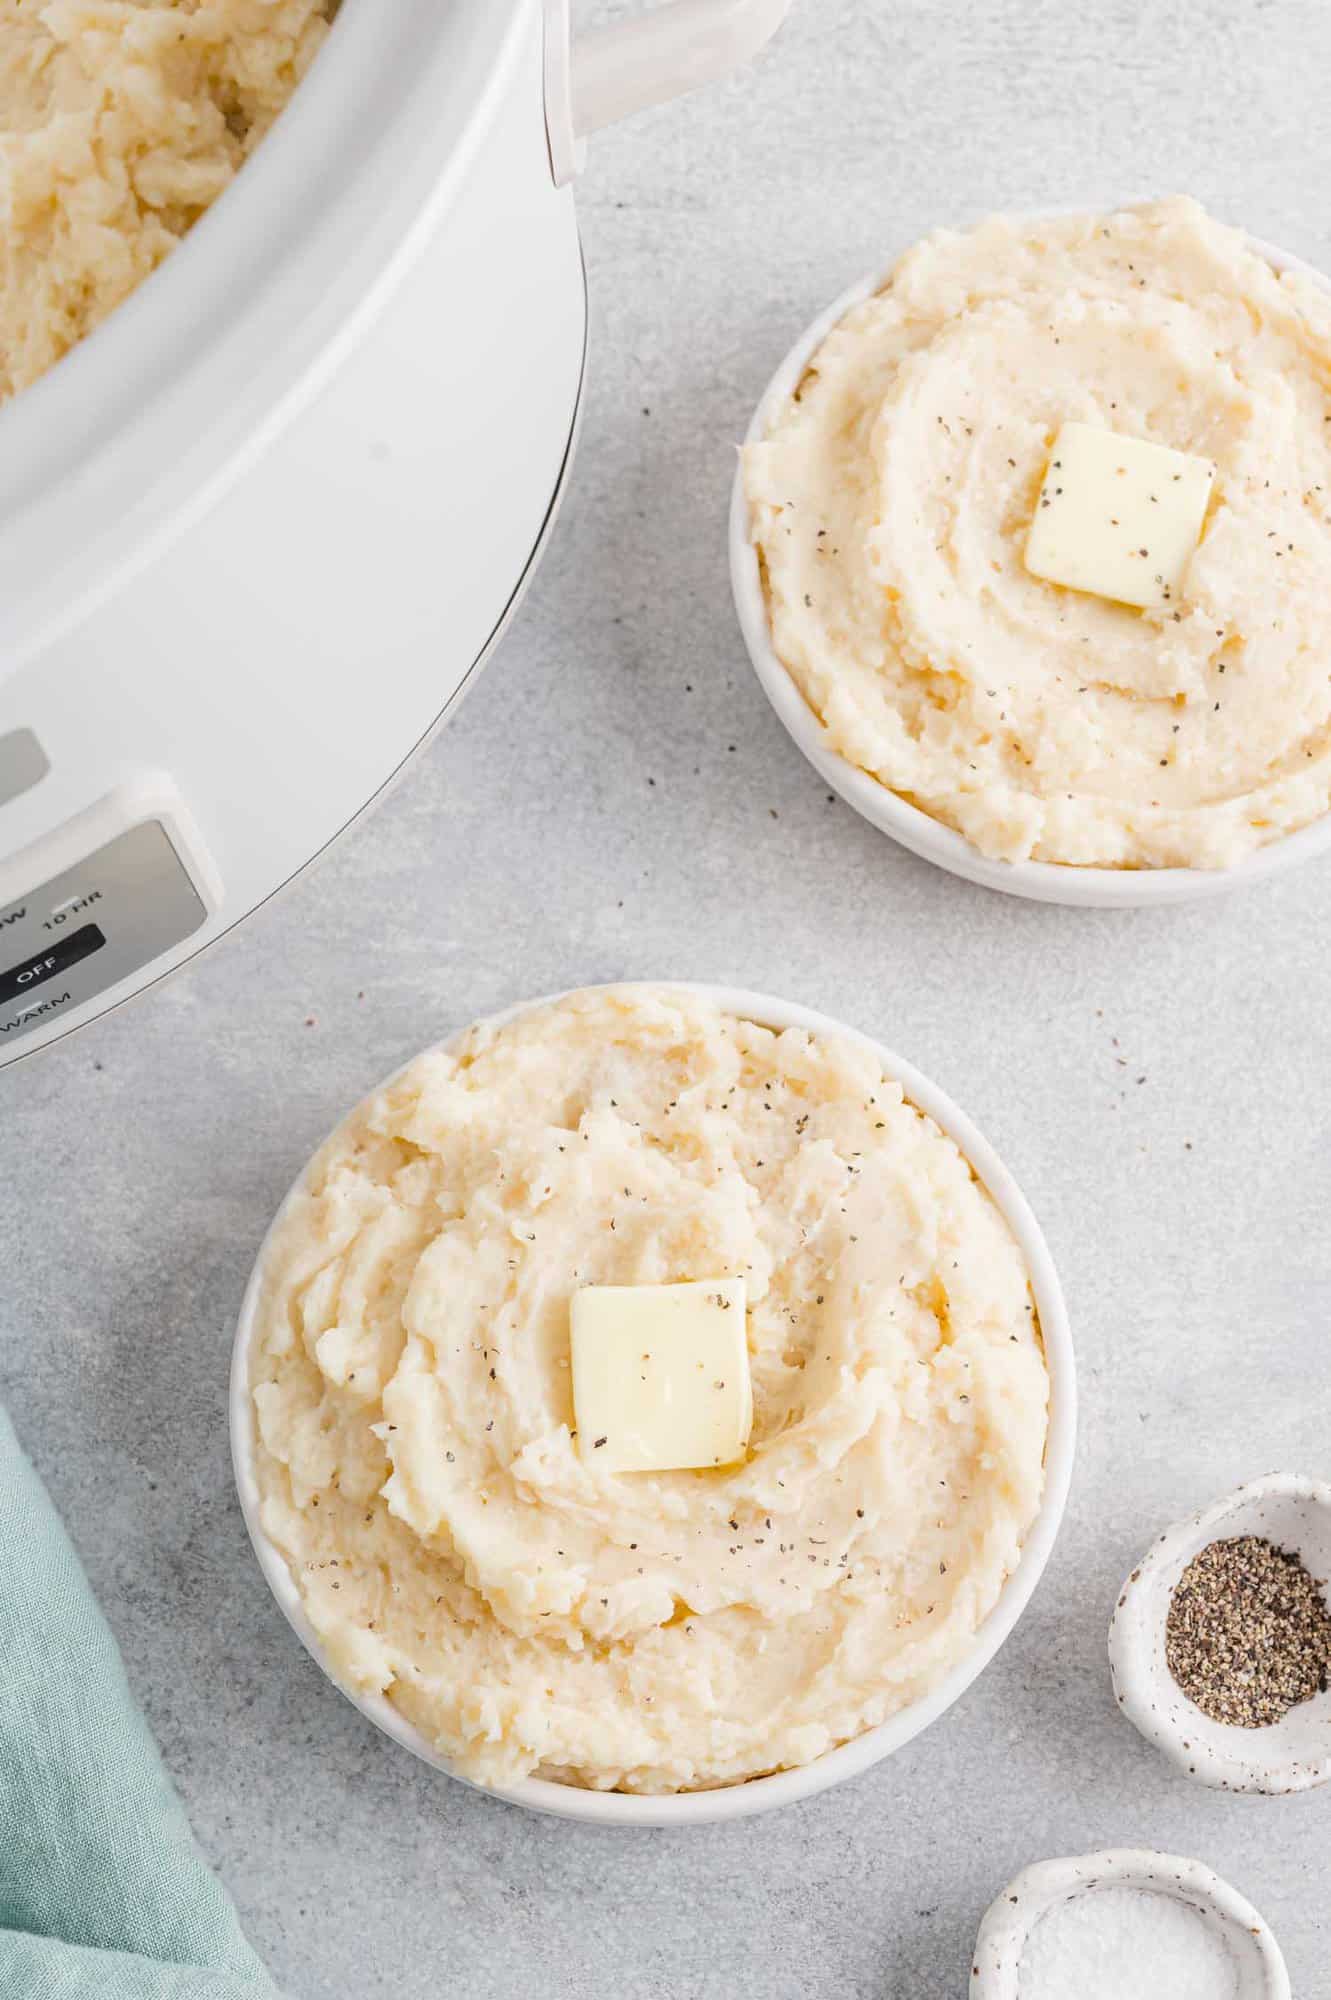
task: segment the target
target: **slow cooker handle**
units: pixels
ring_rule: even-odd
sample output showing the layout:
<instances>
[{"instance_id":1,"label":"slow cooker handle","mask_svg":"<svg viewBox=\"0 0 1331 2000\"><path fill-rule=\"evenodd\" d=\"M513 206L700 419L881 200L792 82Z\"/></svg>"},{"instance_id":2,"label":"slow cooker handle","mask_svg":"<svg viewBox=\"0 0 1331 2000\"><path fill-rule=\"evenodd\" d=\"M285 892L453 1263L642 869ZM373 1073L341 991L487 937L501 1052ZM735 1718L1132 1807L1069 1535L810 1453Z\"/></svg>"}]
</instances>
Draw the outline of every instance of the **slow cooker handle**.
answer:
<instances>
[{"instance_id":1,"label":"slow cooker handle","mask_svg":"<svg viewBox=\"0 0 1331 2000\"><path fill-rule=\"evenodd\" d=\"M578 37L572 38L569 0L546 0L546 108L552 165L557 186L572 181L584 166L587 136L635 112L659 104L728 73L753 57L775 33L789 10L790 0L668 0L647 12Z\"/></svg>"}]
</instances>

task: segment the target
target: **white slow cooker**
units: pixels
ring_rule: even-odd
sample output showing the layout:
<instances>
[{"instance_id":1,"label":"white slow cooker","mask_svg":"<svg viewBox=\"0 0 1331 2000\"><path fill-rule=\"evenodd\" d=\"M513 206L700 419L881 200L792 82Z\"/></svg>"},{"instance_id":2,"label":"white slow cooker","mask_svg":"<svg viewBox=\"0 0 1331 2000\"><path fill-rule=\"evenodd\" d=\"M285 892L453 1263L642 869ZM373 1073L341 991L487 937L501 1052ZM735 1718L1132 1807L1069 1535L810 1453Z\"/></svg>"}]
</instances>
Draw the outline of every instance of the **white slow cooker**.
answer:
<instances>
[{"instance_id":1,"label":"white slow cooker","mask_svg":"<svg viewBox=\"0 0 1331 2000\"><path fill-rule=\"evenodd\" d=\"M754 53L778 26L789 0L676 0L570 43L569 0L346 0L315 66L253 161L163 267L94 335L0 413L0 1066L52 1042L169 973L263 902L344 830L437 728L511 616L554 518L574 447L586 342L586 295L571 189L588 132L721 73Z\"/></svg>"}]
</instances>

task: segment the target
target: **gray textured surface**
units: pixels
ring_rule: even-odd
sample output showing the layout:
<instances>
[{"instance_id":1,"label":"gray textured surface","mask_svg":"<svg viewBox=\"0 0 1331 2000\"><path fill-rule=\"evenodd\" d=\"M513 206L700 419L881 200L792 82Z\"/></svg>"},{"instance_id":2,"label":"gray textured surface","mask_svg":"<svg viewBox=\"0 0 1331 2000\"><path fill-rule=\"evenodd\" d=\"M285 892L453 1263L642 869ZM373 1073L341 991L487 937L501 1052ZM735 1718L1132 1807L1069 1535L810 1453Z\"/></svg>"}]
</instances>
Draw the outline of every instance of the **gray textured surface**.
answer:
<instances>
[{"instance_id":1,"label":"gray textured surface","mask_svg":"<svg viewBox=\"0 0 1331 2000\"><path fill-rule=\"evenodd\" d=\"M772 719L743 659L726 591L723 524L732 445L767 374L797 329L845 282L930 224L983 210L1187 188L1260 234L1327 264L1331 11L1319 0L1069 6L1050 0L801 0L778 49L752 78L598 141L581 202L596 321L586 427L573 495L521 621L458 718L379 814L288 896L173 984L5 1079L1 1137L8 1244L0 1272L0 1388L70 1524L203 1840L292 1995L494 2000L583 1995L961 2000L977 1918L1007 1877L1031 1858L1112 1843L1154 1843L1204 1857L1248 1892L1282 1937L1300 2000L1331 2000L1331 1793L1272 1803L1213 1797L1178 1780L1111 1710L1103 1634L1117 1580L1159 1523L1277 1464L1331 1473L1325 1409L1331 1292L1328 957L1331 866L1192 912L1107 917L1014 904L932 873L832 803ZM451 1024L525 994L587 980L656 973L718 978L789 993L883 1035L970 1107L1018 1173L1044 1221L1069 1292L1083 1373L1084 1424L1070 1519L1038 1599L1000 1660L943 1723L861 1782L774 1817L687 1836L617 1836L539 1821L468 1795L376 1737L297 1649L250 1558L230 1486L224 1419L230 1321L266 1218L316 1138L367 1085Z\"/></svg>"}]
</instances>

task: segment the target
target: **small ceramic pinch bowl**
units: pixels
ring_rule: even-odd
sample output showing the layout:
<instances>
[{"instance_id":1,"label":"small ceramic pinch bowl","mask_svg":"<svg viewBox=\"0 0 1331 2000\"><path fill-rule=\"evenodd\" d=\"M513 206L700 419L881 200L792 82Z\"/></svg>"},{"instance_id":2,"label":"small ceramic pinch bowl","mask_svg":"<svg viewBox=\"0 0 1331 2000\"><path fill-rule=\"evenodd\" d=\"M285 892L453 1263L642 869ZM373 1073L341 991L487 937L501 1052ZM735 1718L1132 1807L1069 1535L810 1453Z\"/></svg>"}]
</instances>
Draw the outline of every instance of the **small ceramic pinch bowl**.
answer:
<instances>
[{"instance_id":1,"label":"small ceramic pinch bowl","mask_svg":"<svg viewBox=\"0 0 1331 2000\"><path fill-rule=\"evenodd\" d=\"M740 1818L807 1797L860 1774L914 1738L953 1705L996 1655L1026 1607L1050 1556L1067 1501L1074 1455L1076 1396L1072 1339L1059 1279L1040 1227L1007 1168L966 1115L926 1077L875 1041L811 1009L743 990L669 980L652 986L703 995L723 1010L777 1029L796 1027L836 1035L871 1049L912 1102L954 1141L1006 1220L1027 1264L1051 1382L1044 1492L1015 1567L963 1656L927 1693L881 1724L807 1764L723 1787L660 1796L585 1789L532 1776L503 1787L474 1786L509 1803L559 1817L611 1826L680 1828ZM435 1769L461 1777L434 1745L383 1696L357 1687L334 1669L309 1618L286 1560L262 1524L255 1421L250 1388L250 1348L255 1335L268 1251L305 1182L303 1173L276 1215L256 1261L239 1316L231 1373L230 1422L233 1465L242 1512L263 1574L295 1633L333 1684L382 1731ZM508 1009L485 1023L493 1028L562 996L553 995Z\"/></svg>"},{"instance_id":2,"label":"small ceramic pinch bowl","mask_svg":"<svg viewBox=\"0 0 1331 2000\"><path fill-rule=\"evenodd\" d=\"M754 540L741 460L733 484L729 523L729 559L733 596L744 641L758 681L790 736L820 777L865 819L916 855L957 876L993 890L1042 902L1090 908L1160 907L1207 898L1255 883L1331 850L1331 813L1266 845L1231 868L1115 868L1031 861L1009 862L985 855L958 831L936 819L842 755L773 644L766 592ZM885 289L899 260L895 259L854 284L805 330L778 368L761 397L745 439L746 446L763 440L777 412L795 392L820 346L851 309ZM1327 289L1331 279L1295 256L1254 238L1251 246L1279 272L1294 271Z\"/></svg>"},{"instance_id":3,"label":"small ceramic pinch bowl","mask_svg":"<svg viewBox=\"0 0 1331 2000\"><path fill-rule=\"evenodd\" d=\"M1027 2000L1021 1965L1035 1927L1061 1905L1114 1890L1133 1890L1170 1897L1199 1917L1213 1937L1222 1942L1234 1964L1234 2000L1290 2000L1290 1983L1281 1951L1269 1927L1246 1899L1205 1865L1195 1860L1150 1850L1114 1849L1079 1857L1048 1860L1028 1867L997 1897L982 1921L972 1960L970 2000ZM1168 1985L1150 1983L1139 1990L1166 1994Z\"/></svg>"},{"instance_id":4,"label":"small ceramic pinch bowl","mask_svg":"<svg viewBox=\"0 0 1331 2000\"><path fill-rule=\"evenodd\" d=\"M1331 1779L1331 1692L1317 1695L1291 1709L1280 1722L1252 1729L1221 1723L1206 1717L1175 1682L1166 1662L1166 1623L1172 1593L1185 1568L1201 1550L1216 1540L1255 1535L1298 1554L1311 1575L1324 1585L1331 1574L1331 1485L1295 1474L1274 1473L1246 1485L1165 1531L1125 1581L1109 1626L1109 1659L1115 1696L1126 1717L1187 1776L1217 1789L1280 1795L1307 1790Z\"/></svg>"}]
</instances>

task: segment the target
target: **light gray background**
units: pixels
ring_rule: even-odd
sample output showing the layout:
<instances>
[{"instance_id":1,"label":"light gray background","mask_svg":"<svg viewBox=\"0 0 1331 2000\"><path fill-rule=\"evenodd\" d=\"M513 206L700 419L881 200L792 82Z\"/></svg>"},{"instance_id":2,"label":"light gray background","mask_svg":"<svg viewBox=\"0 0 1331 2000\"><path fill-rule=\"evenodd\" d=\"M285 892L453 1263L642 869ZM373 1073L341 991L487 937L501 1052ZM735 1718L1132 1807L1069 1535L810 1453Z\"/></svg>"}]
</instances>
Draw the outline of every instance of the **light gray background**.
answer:
<instances>
[{"instance_id":1,"label":"light gray background","mask_svg":"<svg viewBox=\"0 0 1331 2000\"><path fill-rule=\"evenodd\" d=\"M1101 916L1018 904L931 872L829 799L769 712L743 657L728 598L723 525L734 443L775 360L828 297L917 233L985 210L1188 189L1264 237L1331 264L1331 9L1323 1L801 0L778 46L751 77L599 139L580 199L596 322L584 433L573 493L521 619L461 713L384 808L308 879L179 979L4 1081L1 1391L71 1527L203 1842L291 1994L481 2000L586 1995L961 2000L978 1917L1012 1872L1034 1858L1123 1842L1200 1855L1247 1891L1283 1940L1299 2000L1331 2000L1331 1793L1271 1802L1215 1797L1176 1778L1112 1710L1103 1633L1119 1578L1159 1526L1243 1478L1281 1465L1331 1475L1326 1406L1331 1279L1327 963L1331 865L1192 911ZM231 1320L267 1217L316 1139L364 1089L446 1028L524 995L580 982L656 973L735 981L797 997L883 1036L967 1105L1025 1183L1065 1276L1081 1360L1084 1412L1072 1509L1044 1585L1005 1653L947 1719L861 1782L770 1818L683 1836L606 1833L546 1822L474 1797L378 1738L300 1652L259 1578L232 1496L224 1422Z\"/></svg>"}]
</instances>

